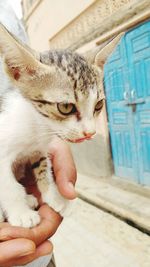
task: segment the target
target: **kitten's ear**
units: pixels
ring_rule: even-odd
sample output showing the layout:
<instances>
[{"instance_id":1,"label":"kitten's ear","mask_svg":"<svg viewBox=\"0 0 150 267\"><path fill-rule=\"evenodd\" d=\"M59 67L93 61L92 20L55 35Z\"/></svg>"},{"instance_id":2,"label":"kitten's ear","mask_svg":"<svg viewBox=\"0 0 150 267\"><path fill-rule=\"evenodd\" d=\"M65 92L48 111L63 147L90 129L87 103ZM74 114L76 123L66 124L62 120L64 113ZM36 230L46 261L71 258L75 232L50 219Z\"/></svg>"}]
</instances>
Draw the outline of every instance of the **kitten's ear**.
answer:
<instances>
[{"instance_id":1,"label":"kitten's ear","mask_svg":"<svg viewBox=\"0 0 150 267\"><path fill-rule=\"evenodd\" d=\"M95 58L95 62L94 64L101 68L103 68L105 63L107 59L112 53L114 50L116 46L117 45L124 34L124 32L123 32L118 35L112 40L103 47L98 53Z\"/></svg>"},{"instance_id":2,"label":"kitten's ear","mask_svg":"<svg viewBox=\"0 0 150 267\"><path fill-rule=\"evenodd\" d=\"M19 41L0 23L0 55L3 57L5 65L5 69L10 78L16 82L23 82L31 77L44 75L45 73L49 71L47 66L41 63L38 59L39 54L31 50L28 46L23 44Z\"/></svg>"}]
</instances>

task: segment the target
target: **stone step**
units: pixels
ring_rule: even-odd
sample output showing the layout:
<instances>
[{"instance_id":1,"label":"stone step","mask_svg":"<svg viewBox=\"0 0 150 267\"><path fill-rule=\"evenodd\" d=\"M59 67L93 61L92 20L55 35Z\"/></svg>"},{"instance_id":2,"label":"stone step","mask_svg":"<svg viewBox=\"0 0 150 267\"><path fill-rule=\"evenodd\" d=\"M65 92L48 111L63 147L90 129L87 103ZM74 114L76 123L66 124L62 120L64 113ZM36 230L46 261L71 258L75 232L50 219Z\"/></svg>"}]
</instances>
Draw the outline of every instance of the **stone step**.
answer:
<instances>
[{"instance_id":1,"label":"stone step","mask_svg":"<svg viewBox=\"0 0 150 267\"><path fill-rule=\"evenodd\" d=\"M77 189L80 198L94 205L123 219L127 222L135 226L148 233L150 233L150 187L144 187L128 182L122 180L116 177L112 178L101 178L89 177L84 175L78 174Z\"/></svg>"},{"instance_id":2,"label":"stone step","mask_svg":"<svg viewBox=\"0 0 150 267\"><path fill-rule=\"evenodd\" d=\"M129 225L123 221L110 214L99 209L79 199L77 199L70 217L64 219L58 230L52 239L54 246L54 253L57 267L149 267L150 259L150 237L137 229Z\"/></svg>"}]
</instances>

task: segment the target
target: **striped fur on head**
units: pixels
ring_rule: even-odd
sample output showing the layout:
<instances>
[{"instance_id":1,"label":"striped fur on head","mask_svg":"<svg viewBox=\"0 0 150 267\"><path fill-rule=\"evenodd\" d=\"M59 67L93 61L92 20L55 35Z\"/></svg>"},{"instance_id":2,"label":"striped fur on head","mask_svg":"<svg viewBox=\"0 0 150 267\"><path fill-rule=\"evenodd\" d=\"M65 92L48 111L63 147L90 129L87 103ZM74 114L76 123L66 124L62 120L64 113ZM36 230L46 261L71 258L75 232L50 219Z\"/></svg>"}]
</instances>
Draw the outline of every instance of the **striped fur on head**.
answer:
<instances>
[{"instance_id":1,"label":"striped fur on head","mask_svg":"<svg viewBox=\"0 0 150 267\"><path fill-rule=\"evenodd\" d=\"M107 50L110 54L121 37L118 37L101 51L96 56L95 65L89 64L84 57L70 51L64 50L47 51L45 52L39 53L33 50L19 41L11 34L7 30L4 26L0 24L0 53L3 59L4 67L6 72L10 79L12 84L12 92L14 89L14 84L21 96L29 101L38 113L48 120L46 120L47 126L54 130L60 132L59 136L71 139L83 137L85 133L91 133L95 132L95 118L100 112L103 105L104 94L102 88L103 73L102 69L108 55ZM65 106L66 105L71 104L74 112L69 113L69 116L60 111L60 104ZM64 135L64 128L66 130Z\"/></svg>"},{"instance_id":2,"label":"striped fur on head","mask_svg":"<svg viewBox=\"0 0 150 267\"><path fill-rule=\"evenodd\" d=\"M83 57L76 53L72 53L71 51L63 50L56 50L54 51L48 51L41 53L40 54L40 61L45 64L48 65L54 65L59 68L64 72L65 72L70 79L73 83L73 86L74 90L79 90L85 94L87 94L89 87L90 89L94 88L94 85L97 85L97 76L92 67L88 65L88 64L84 57Z\"/></svg>"}]
</instances>

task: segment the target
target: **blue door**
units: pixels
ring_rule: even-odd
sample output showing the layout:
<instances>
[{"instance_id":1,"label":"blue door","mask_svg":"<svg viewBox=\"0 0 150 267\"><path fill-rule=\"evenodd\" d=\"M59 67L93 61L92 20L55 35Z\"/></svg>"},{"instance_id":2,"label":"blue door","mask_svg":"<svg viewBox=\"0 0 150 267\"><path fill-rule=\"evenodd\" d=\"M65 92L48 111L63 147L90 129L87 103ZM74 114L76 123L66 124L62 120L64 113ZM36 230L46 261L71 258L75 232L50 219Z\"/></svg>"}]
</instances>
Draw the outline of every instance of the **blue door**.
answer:
<instances>
[{"instance_id":1,"label":"blue door","mask_svg":"<svg viewBox=\"0 0 150 267\"><path fill-rule=\"evenodd\" d=\"M147 185L150 185L150 20L126 33L122 40L111 57L109 59L105 67L104 74L105 90L107 102L108 118L114 166L116 175L122 177Z\"/></svg>"}]
</instances>

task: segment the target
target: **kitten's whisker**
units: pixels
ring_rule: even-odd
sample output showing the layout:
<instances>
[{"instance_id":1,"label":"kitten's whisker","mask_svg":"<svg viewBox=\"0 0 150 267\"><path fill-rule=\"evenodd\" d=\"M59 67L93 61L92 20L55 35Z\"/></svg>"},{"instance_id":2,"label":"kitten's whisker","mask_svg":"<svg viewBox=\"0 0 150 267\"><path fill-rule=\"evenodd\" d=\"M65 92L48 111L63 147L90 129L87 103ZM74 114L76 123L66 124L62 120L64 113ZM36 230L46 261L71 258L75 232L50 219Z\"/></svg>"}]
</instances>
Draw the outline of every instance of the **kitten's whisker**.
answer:
<instances>
[{"instance_id":1,"label":"kitten's whisker","mask_svg":"<svg viewBox=\"0 0 150 267\"><path fill-rule=\"evenodd\" d=\"M107 75L104 76L103 81L103 86L105 84L107 80L111 78L111 77L115 72L115 77L116 77L121 74L119 73L122 72L118 69L114 70L112 72L110 71L109 75L105 76ZM125 69L124 69L122 73L122 77L127 78L123 76L127 75L125 74L130 74L131 73L132 75L133 70ZM125 65L122 65L124 66L121 66L122 69Z\"/></svg>"},{"instance_id":2,"label":"kitten's whisker","mask_svg":"<svg viewBox=\"0 0 150 267\"><path fill-rule=\"evenodd\" d=\"M61 136L62 134L62 132L58 132L58 131L56 132L46 132L46 133L44 132L39 134L39 137L41 140L42 143L42 138L44 138L44 142L48 141L46 142L49 143L54 136ZM31 142L34 146L37 142L40 142L34 137L36 136L32 135L27 137L30 139L30 144ZM13 145L14 147L15 145L20 143L22 138L21 137L20 135L20 138L16 140L14 140ZM10 134L10 138L14 137L11 135ZM1 142L5 145L3 141ZM23 135L22 135L23 138L25 136ZM7 146L7 142L6 140L6 144ZM14 135L15 138L15 133Z\"/></svg>"}]
</instances>

